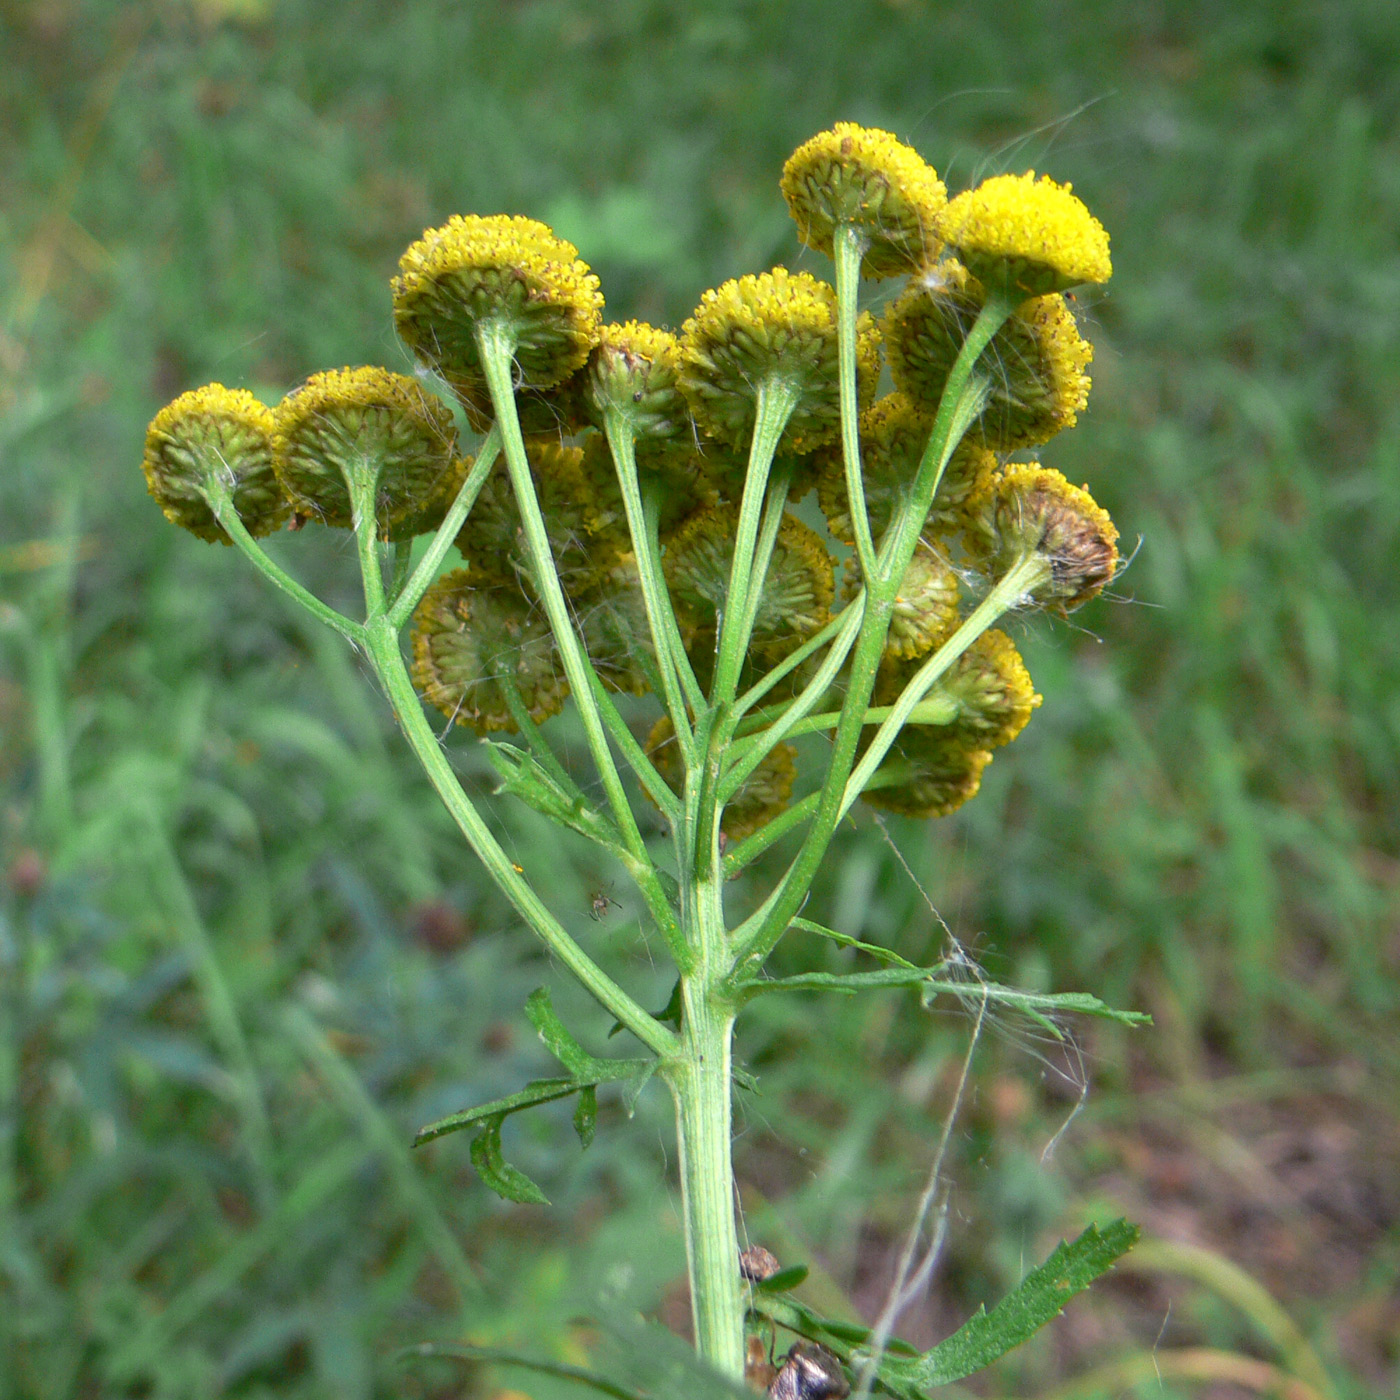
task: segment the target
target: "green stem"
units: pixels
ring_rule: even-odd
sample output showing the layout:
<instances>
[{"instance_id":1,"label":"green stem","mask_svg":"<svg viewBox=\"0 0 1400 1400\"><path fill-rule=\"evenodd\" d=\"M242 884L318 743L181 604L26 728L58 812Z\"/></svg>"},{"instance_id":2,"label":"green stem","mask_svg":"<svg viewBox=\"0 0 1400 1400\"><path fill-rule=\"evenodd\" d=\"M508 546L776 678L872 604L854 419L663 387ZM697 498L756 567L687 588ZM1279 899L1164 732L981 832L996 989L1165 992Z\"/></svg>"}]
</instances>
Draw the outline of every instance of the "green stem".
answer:
<instances>
[{"instance_id":1,"label":"green stem","mask_svg":"<svg viewBox=\"0 0 1400 1400\"><path fill-rule=\"evenodd\" d=\"M737 1377L743 1375L744 1347L732 1160L732 1052L733 1004L719 995L727 967L727 942L722 909L722 868L717 861L707 874L689 883L687 912L698 958L693 974L682 978L682 1052L666 1072L676 1102L680 1176L695 1339L700 1354L721 1372Z\"/></svg>"},{"instance_id":2,"label":"green stem","mask_svg":"<svg viewBox=\"0 0 1400 1400\"><path fill-rule=\"evenodd\" d=\"M846 649L855 638L851 620L854 613L857 628L863 601L862 594L766 674L736 700L733 711L736 716L748 717L745 722L752 720L750 713L760 700L788 675L834 638L850 629L850 637ZM762 722L766 724L771 722L771 718Z\"/></svg>"},{"instance_id":3,"label":"green stem","mask_svg":"<svg viewBox=\"0 0 1400 1400\"><path fill-rule=\"evenodd\" d=\"M772 461L783 431L800 397L799 387L788 381L767 378L758 385L755 409L755 421L745 485L741 501L729 582L720 630L711 696L712 703L732 702L749 639L746 623L751 626L750 590L762 588L762 577L755 578L755 554L762 514L767 498L767 484Z\"/></svg>"},{"instance_id":4,"label":"green stem","mask_svg":"<svg viewBox=\"0 0 1400 1400\"><path fill-rule=\"evenodd\" d=\"M838 318L838 357L843 461L857 556L863 575L868 577L876 557L864 492L859 445L856 351L857 301L862 256L869 245L869 236L850 223L836 226L833 242Z\"/></svg>"},{"instance_id":5,"label":"green stem","mask_svg":"<svg viewBox=\"0 0 1400 1400\"><path fill-rule=\"evenodd\" d=\"M681 668L689 667L674 610L666 587L658 547L647 522L635 457L635 443L631 424L619 409L610 406L605 415L605 430L621 488L642 589L644 603L662 686L661 693L687 765L694 751Z\"/></svg>"},{"instance_id":6,"label":"green stem","mask_svg":"<svg viewBox=\"0 0 1400 1400\"><path fill-rule=\"evenodd\" d=\"M376 508L380 467L365 458L352 465L346 476L352 508L353 524L363 585L367 627L385 614L387 604L377 530Z\"/></svg>"},{"instance_id":7,"label":"green stem","mask_svg":"<svg viewBox=\"0 0 1400 1400\"><path fill-rule=\"evenodd\" d=\"M742 753L733 763L720 786L721 800L726 802L763 760L788 734L792 732L829 691L860 632L864 619L864 592L846 614L827 657L802 692ZM732 744L727 753L735 753Z\"/></svg>"},{"instance_id":8,"label":"green stem","mask_svg":"<svg viewBox=\"0 0 1400 1400\"><path fill-rule=\"evenodd\" d=\"M851 661L846 698L833 741L831 759L817 811L800 849L777 887L732 936L739 949L735 976L753 977L803 904L842 813L846 786L890 623L894 599L914 551L943 469L956 443L954 430L965 427L985 399L986 385L973 382L973 369L982 351L1015 307L1008 296L989 295L949 374L927 447L913 486L887 532L874 572L866 577L867 599L862 625Z\"/></svg>"},{"instance_id":9,"label":"green stem","mask_svg":"<svg viewBox=\"0 0 1400 1400\"><path fill-rule=\"evenodd\" d=\"M887 714L849 778L839 811L843 816L867 785L905 724L912 721L923 697L967 648L1010 608L1049 576L1050 566L1042 555L1032 551L1017 562L951 636L916 673Z\"/></svg>"},{"instance_id":10,"label":"green stem","mask_svg":"<svg viewBox=\"0 0 1400 1400\"><path fill-rule=\"evenodd\" d=\"M405 587L397 593L389 613L390 621L400 630L437 576L443 559L479 495L501 449L501 436L499 426L493 423L456 498Z\"/></svg>"},{"instance_id":11,"label":"green stem","mask_svg":"<svg viewBox=\"0 0 1400 1400\"><path fill-rule=\"evenodd\" d=\"M265 578L318 619L356 646L363 645L364 628L322 602L271 559L246 529L233 504L231 483L217 476L205 480L203 493L207 504L238 549Z\"/></svg>"},{"instance_id":12,"label":"green stem","mask_svg":"<svg viewBox=\"0 0 1400 1400\"><path fill-rule=\"evenodd\" d=\"M515 344L513 330L501 319L479 323L476 338L497 419L503 433L505 456L540 593L584 728L589 748L615 821L627 847L638 861L650 861L610 748L590 681L591 670L577 639L552 556L546 528L539 506L516 411L511 375Z\"/></svg>"},{"instance_id":13,"label":"green stem","mask_svg":"<svg viewBox=\"0 0 1400 1400\"><path fill-rule=\"evenodd\" d=\"M680 1049L679 1037L655 1019L599 968L559 923L510 860L462 788L425 717L403 661L397 631L383 618L366 629L366 648L404 734L448 810L489 874L536 934L585 987L613 1016L663 1059L670 1060Z\"/></svg>"},{"instance_id":14,"label":"green stem","mask_svg":"<svg viewBox=\"0 0 1400 1400\"><path fill-rule=\"evenodd\" d=\"M723 858L723 873L726 880L731 879L756 858L809 818L816 808L820 797L820 792L813 792L794 803L763 826L727 851Z\"/></svg>"}]
</instances>

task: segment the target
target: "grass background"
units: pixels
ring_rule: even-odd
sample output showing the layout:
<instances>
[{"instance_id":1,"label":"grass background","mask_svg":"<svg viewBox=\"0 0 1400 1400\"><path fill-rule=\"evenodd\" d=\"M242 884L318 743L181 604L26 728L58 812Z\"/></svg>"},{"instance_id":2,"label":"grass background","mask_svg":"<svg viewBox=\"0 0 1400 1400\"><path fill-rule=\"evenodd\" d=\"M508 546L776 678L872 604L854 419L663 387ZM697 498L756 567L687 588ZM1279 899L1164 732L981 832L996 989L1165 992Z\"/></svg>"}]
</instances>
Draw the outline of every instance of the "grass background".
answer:
<instances>
[{"instance_id":1,"label":"grass background","mask_svg":"<svg viewBox=\"0 0 1400 1400\"><path fill-rule=\"evenodd\" d=\"M630 1121L614 1106L583 1158L562 1114L516 1122L511 1149L555 1202L548 1211L505 1207L479 1187L458 1139L409 1155L413 1126L546 1071L518 1007L546 979L590 1039L603 1033L477 875L351 656L265 591L235 557L166 527L137 472L145 423L172 395L213 378L277 396L317 367L405 361L388 319L387 281L406 242L453 211L531 213L573 240L602 277L611 313L678 325L707 285L781 261L826 273L795 241L775 185L788 151L838 118L886 127L915 143L957 189L991 171L1033 167L1071 181L1113 234L1114 282L1078 303L1096 350L1091 411L1045 460L1093 489L1140 551L1111 601L1023 642L1045 706L966 811L940 824L851 831L817 894L831 923L916 954L943 936L919 887L996 977L1152 1010L1156 1027L1130 1036L1081 1030L1077 1062L1008 1025L985 1045L955 1142L950 1242L936 1288L903 1329L925 1345L1004 1291L1064 1233L1114 1211L1142 1220L1153 1243L1042 1338L970 1388L989 1395L1260 1395L1283 1374L1307 1397L1391 1395L1400 1363L1400 587L1400 18L1392 1L1191 3L514 3L0 0L0 496L0 1397L495 1395L505 1377L400 1365L398 1345L460 1335L573 1354L572 1315L607 1304L684 1317L665 1096L647 1093ZM755 1006L740 1047L764 1089L742 1104L738 1170L752 1238L813 1265L812 1303L872 1315L943 1120L969 1023L878 997ZM548 897L635 985L664 998L627 901L590 924L590 899L615 877L553 847L531 815L501 810L501 830L525 868L548 866ZM354 566L343 542L306 532L297 565L328 597L348 597ZM468 742L453 741L464 772L485 775Z\"/></svg>"}]
</instances>

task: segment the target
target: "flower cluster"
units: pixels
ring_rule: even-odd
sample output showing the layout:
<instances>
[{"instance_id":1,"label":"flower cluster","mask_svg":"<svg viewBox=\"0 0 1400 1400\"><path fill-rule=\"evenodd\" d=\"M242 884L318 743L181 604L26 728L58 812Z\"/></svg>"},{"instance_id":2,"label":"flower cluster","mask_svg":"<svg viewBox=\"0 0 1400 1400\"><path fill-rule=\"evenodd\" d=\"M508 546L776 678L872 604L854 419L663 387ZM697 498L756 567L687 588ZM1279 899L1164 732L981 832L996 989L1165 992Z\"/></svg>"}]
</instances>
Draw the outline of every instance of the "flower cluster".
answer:
<instances>
[{"instance_id":1,"label":"flower cluster","mask_svg":"<svg viewBox=\"0 0 1400 1400\"><path fill-rule=\"evenodd\" d=\"M427 589L413 612L413 680L425 702L482 734L539 724L562 708L571 684L550 602L561 594L578 640L605 687L637 694L663 689L654 598L645 597L650 559L694 695L721 684L756 685L776 666L786 679L761 686L772 697L792 696L808 681L837 613L873 598L885 641L870 705L883 714L922 676L917 713L884 748L863 796L879 806L919 816L948 813L974 793L992 750L1019 734L1039 700L1009 637L968 620L1005 577L1026 578L1012 605L1068 612L1099 592L1117 568L1114 526L1092 499L1035 458L1042 445L1074 424L1088 402L1090 349L1064 291L1110 275L1107 235L1067 186L1031 176L996 176L950 200L936 171L892 134L842 123L799 147L785 166L781 187L804 245L823 253L854 244L861 277L907 279L877 325L865 312L844 323L836 286L781 266L707 290L678 334L636 322L604 323L600 285L571 245L531 218L455 216L408 247L392 287L394 323L421 371L415 378L372 366L315 373L273 409L216 384L179 397L151 422L144 465L149 488L169 518L209 541L263 535L289 521L361 530L399 547L440 527L474 464L458 451L455 408L474 431L501 425L508 455L482 474L472 507L453 539L462 559ZM797 750L775 742L732 788L724 830L745 835L783 810L798 780ZM669 738L675 707L643 744L668 782L685 782ZM950 402L970 382L978 398L963 434L949 438ZM851 444L842 437L843 404L856 406L860 493L850 492ZM730 676L716 658L739 627L744 658ZM801 519L791 508L815 485L818 510ZM964 347L984 329L986 346L972 368ZM896 390L874 402L883 363ZM827 692L839 709L843 680L838 669ZM730 595L754 568L752 593ZM855 368L843 395L842 356ZM899 548L902 573L886 576Z\"/></svg>"}]
</instances>

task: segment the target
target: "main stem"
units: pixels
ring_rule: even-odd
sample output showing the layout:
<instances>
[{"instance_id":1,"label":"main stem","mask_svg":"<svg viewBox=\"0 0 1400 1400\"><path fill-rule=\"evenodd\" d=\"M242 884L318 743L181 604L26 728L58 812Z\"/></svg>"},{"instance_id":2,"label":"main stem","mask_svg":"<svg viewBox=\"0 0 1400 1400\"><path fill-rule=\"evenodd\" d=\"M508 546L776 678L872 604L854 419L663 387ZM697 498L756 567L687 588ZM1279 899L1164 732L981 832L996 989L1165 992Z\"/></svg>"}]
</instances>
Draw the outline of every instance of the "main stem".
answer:
<instances>
[{"instance_id":1,"label":"main stem","mask_svg":"<svg viewBox=\"0 0 1400 1400\"><path fill-rule=\"evenodd\" d=\"M701 1356L723 1373L742 1377L744 1362L743 1316L733 1189L732 1142L732 1030L736 1008L719 993L729 967L722 904L722 866L715 860L704 875L692 869L683 894L687 923L701 955L693 972L682 979L683 1014L681 1051L667 1074L676 1104L680 1174L695 1343Z\"/></svg>"}]
</instances>

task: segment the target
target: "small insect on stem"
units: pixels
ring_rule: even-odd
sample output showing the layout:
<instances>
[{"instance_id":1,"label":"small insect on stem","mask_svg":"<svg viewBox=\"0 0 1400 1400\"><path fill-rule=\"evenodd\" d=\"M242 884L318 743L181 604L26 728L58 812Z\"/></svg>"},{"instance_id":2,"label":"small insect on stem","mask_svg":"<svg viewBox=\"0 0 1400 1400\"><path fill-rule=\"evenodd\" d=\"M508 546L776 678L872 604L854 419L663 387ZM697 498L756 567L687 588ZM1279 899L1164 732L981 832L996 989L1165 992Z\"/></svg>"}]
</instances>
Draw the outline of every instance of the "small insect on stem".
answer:
<instances>
[{"instance_id":1,"label":"small insect on stem","mask_svg":"<svg viewBox=\"0 0 1400 1400\"><path fill-rule=\"evenodd\" d=\"M842 1400L851 1393L839 1360L832 1352L816 1343L800 1342L792 1347L767 1393L772 1400Z\"/></svg>"},{"instance_id":2,"label":"small insect on stem","mask_svg":"<svg viewBox=\"0 0 1400 1400\"><path fill-rule=\"evenodd\" d=\"M590 896L590 918L595 921L601 921L606 914L609 907L622 908L620 904L611 897L611 885L605 889L594 890Z\"/></svg>"}]
</instances>

